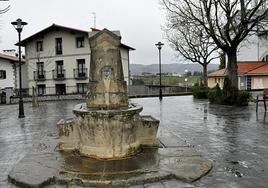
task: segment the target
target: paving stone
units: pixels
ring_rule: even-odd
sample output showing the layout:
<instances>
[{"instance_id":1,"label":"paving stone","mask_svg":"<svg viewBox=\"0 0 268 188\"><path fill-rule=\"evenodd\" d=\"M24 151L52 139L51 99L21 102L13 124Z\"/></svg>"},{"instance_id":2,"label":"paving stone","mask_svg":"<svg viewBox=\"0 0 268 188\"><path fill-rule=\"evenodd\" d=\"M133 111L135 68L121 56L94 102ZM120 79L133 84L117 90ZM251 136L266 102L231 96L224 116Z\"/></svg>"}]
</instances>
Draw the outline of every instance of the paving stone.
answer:
<instances>
[{"instance_id":1,"label":"paving stone","mask_svg":"<svg viewBox=\"0 0 268 188\"><path fill-rule=\"evenodd\" d=\"M165 188L165 186L160 182L155 182L157 183L144 184L144 187L147 188Z\"/></svg>"},{"instance_id":2,"label":"paving stone","mask_svg":"<svg viewBox=\"0 0 268 188\"><path fill-rule=\"evenodd\" d=\"M143 114L151 114L162 122L160 124L161 137L165 137L169 138L169 135L174 135L180 140L179 143L183 141L188 145L195 146L202 155L209 159L213 160L215 165L210 173L199 180L194 184L198 187L228 187L233 186L246 188L257 187L265 187L268 183L267 175L268 171L267 160L263 157L268 156L267 144L268 146L268 119L263 108L259 108L258 115L255 110L255 104L251 104L247 107L232 107L215 105L211 105L205 100L195 100L190 96L183 96L181 97L165 97L160 105L158 98L132 99L132 102L140 104L144 107ZM61 119L67 119L72 117L72 110L75 105L84 101L59 101L55 102L42 102L38 108L32 108L30 103L25 103L24 106L26 118L22 119L17 119L18 111L18 105L0 105L0 187L7 188L14 186L6 182L8 174L11 170L25 155L31 151L32 146L39 142L45 136L52 137L56 137L57 130L56 123ZM226 167L234 167L245 176L241 178L237 177L226 169ZM230 164L231 160L242 161L235 165ZM229 182L236 182L230 186ZM41 145L42 151L46 150ZM202 117L207 116L206 120Z\"/></svg>"},{"instance_id":3,"label":"paving stone","mask_svg":"<svg viewBox=\"0 0 268 188\"><path fill-rule=\"evenodd\" d=\"M163 185L167 188L190 188L195 187L195 185L179 181L180 180L167 180L165 181L161 181Z\"/></svg>"},{"instance_id":4,"label":"paving stone","mask_svg":"<svg viewBox=\"0 0 268 188\"><path fill-rule=\"evenodd\" d=\"M144 188L144 186L142 185L133 185L135 186L130 186L130 188Z\"/></svg>"},{"instance_id":5,"label":"paving stone","mask_svg":"<svg viewBox=\"0 0 268 188\"><path fill-rule=\"evenodd\" d=\"M68 186L66 185L49 185L47 186L43 187L45 188L68 188Z\"/></svg>"}]
</instances>

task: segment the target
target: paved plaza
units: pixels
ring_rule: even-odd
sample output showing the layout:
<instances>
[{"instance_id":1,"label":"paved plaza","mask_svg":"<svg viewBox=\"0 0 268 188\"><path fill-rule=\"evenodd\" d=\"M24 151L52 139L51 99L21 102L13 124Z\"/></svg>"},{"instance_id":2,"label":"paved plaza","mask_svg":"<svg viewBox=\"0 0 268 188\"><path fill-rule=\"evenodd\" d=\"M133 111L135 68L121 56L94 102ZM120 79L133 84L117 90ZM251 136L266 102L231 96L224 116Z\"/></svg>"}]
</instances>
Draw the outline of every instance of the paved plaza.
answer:
<instances>
[{"instance_id":1,"label":"paved plaza","mask_svg":"<svg viewBox=\"0 0 268 188\"><path fill-rule=\"evenodd\" d=\"M213 169L205 176L193 183L186 183L176 180L165 180L154 183L135 186L132 187L201 187L228 187L232 188L263 187L268 187L268 127L266 115L262 106L259 107L259 111L256 115L255 104L251 104L247 107L235 107L211 105L205 100L196 100L189 96L182 96L178 97L167 97L160 103L158 98L150 98L132 99L131 102L138 103L144 107L142 114L146 115L150 114L161 121L158 136L171 145L179 143L188 147L192 147L203 155L205 158L213 160ZM73 117L72 110L75 105L84 101L74 101L42 102L38 108L32 108L30 103L25 103L25 119L17 119L18 105L6 105L0 106L0 188L17 187L7 182L7 177L13 166L19 162L34 147L45 147L39 144L39 141L45 137L57 137L58 134L56 124L62 118L67 119ZM54 187L65 188L68 186L60 185L54 186L46 186L50 188Z\"/></svg>"}]
</instances>

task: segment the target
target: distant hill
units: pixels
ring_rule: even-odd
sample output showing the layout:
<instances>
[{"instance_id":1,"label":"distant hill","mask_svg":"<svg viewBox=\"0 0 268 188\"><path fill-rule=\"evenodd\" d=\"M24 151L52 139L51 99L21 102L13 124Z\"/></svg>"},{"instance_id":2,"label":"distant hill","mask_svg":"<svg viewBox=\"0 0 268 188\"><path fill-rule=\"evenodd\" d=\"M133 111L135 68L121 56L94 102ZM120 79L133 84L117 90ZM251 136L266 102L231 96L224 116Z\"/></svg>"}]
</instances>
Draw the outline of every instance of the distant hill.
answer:
<instances>
[{"instance_id":1,"label":"distant hill","mask_svg":"<svg viewBox=\"0 0 268 188\"><path fill-rule=\"evenodd\" d=\"M202 72L202 66L198 64L162 64L162 73L173 73L184 74L186 69L187 70L192 72L199 71L197 72ZM152 73L155 74L159 72L159 65L157 64L146 65L138 64L130 64L130 67L131 75L140 75L144 72ZM208 71L211 71L218 70L218 64L209 64L208 69Z\"/></svg>"}]
</instances>

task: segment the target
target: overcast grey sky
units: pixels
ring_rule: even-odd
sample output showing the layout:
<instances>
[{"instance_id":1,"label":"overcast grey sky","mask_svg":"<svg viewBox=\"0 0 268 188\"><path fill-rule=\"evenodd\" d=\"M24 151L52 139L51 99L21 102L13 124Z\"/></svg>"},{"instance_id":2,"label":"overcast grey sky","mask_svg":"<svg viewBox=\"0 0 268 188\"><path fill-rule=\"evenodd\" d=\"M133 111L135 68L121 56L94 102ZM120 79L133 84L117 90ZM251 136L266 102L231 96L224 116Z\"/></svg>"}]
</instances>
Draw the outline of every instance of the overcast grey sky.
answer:
<instances>
[{"instance_id":1,"label":"overcast grey sky","mask_svg":"<svg viewBox=\"0 0 268 188\"><path fill-rule=\"evenodd\" d=\"M1 36L0 50L6 49L15 48L13 44L17 42L17 34L10 22L20 18L28 23L22 33L22 39L29 36L54 23L65 26L79 29L88 30L94 25L94 16L90 12L96 12L96 16L97 28L101 29L106 28L112 30L121 30L122 42L130 46L134 47L136 51L131 52L131 64L151 64L158 63L158 51L154 44L161 40L165 45L162 51L162 63L173 63L178 61L175 57L173 52L164 39L164 35L161 29L165 22L164 12L161 8L158 0L11 0L8 2L0 2L0 7L10 4L11 8L8 12L0 16L0 38Z\"/></svg>"}]
</instances>

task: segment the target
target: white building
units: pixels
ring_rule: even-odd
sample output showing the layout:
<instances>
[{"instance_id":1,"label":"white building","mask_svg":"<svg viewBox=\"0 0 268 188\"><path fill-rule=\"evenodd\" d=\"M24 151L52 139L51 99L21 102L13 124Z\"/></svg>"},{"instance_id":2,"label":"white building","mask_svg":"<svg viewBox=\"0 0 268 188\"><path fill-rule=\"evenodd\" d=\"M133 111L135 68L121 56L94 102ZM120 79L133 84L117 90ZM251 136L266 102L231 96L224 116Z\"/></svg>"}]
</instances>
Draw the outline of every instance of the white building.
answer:
<instances>
[{"instance_id":1,"label":"white building","mask_svg":"<svg viewBox=\"0 0 268 188\"><path fill-rule=\"evenodd\" d=\"M88 80L90 63L90 48L88 40L89 37L99 31L97 30L90 32L54 24L21 41L21 45L25 47L25 52L28 76L28 85L31 95L32 87L36 87L39 95L60 94L85 93L87 89ZM123 44L121 46L121 54L125 79L125 81L129 82L129 51L135 49ZM116 32L114 33L120 36L120 32Z\"/></svg>"},{"instance_id":2,"label":"white building","mask_svg":"<svg viewBox=\"0 0 268 188\"><path fill-rule=\"evenodd\" d=\"M10 55L4 54L5 53L0 53L0 90L7 88L18 89L19 87L19 65L18 61L19 61L18 57L15 54L15 49L11 51L14 52L14 54ZM24 59L22 59L22 88L28 88L27 73Z\"/></svg>"},{"instance_id":3,"label":"white building","mask_svg":"<svg viewBox=\"0 0 268 188\"><path fill-rule=\"evenodd\" d=\"M264 33L255 34L248 37L243 41L238 49L237 58L238 61L268 61L268 32L262 32Z\"/></svg>"},{"instance_id":4,"label":"white building","mask_svg":"<svg viewBox=\"0 0 268 188\"><path fill-rule=\"evenodd\" d=\"M246 38L240 45L237 52L237 60L240 61L268 61L268 30L267 30L263 32L260 31L256 33L255 31ZM267 9L268 4L268 0L267 0L263 2L262 9ZM255 0L251 2L253 6L256 6L257 3L259 3L259 0ZM254 30L258 30L258 26L255 27Z\"/></svg>"}]
</instances>

